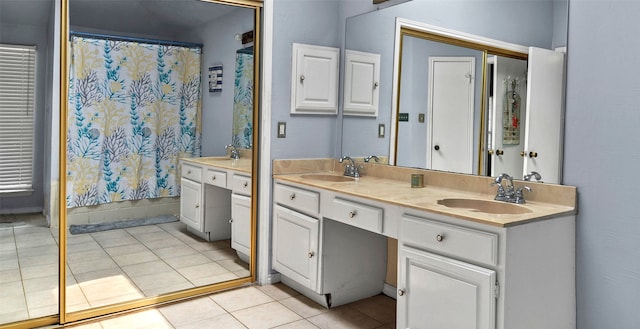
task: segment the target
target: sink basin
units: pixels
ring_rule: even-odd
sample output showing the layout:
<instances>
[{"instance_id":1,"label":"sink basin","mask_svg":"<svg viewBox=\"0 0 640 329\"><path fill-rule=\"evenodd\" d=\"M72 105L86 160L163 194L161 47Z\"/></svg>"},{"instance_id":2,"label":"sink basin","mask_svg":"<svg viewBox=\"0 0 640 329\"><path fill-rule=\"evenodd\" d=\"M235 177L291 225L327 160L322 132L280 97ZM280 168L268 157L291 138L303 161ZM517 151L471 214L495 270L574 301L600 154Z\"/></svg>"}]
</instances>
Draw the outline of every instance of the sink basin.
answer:
<instances>
[{"instance_id":1,"label":"sink basin","mask_svg":"<svg viewBox=\"0 0 640 329\"><path fill-rule=\"evenodd\" d=\"M442 199L437 201L438 204L451 208L467 209L473 211L494 214L521 214L530 213L531 210L523 206L516 204L488 200L466 199L462 199L453 198L449 199Z\"/></svg>"},{"instance_id":2,"label":"sink basin","mask_svg":"<svg viewBox=\"0 0 640 329\"><path fill-rule=\"evenodd\" d=\"M352 177L346 176L341 176L326 174L307 174L300 176L305 179L316 180L332 182L351 182L356 180Z\"/></svg>"}]
</instances>

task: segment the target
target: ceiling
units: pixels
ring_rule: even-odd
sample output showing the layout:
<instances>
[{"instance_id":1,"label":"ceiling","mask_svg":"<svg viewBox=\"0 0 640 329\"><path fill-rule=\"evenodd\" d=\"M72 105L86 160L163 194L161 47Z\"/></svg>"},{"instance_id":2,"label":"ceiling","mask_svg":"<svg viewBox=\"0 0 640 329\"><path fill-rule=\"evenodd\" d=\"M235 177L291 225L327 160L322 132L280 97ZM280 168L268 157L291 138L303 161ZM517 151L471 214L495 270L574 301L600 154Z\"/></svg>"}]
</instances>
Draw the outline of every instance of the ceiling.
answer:
<instances>
[{"instance_id":1,"label":"ceiling","mask_svg":"<svg viewBox=\"0 0 640 329\"><path fill-rule=\"evenodd\" d=\"M197 0L69 0L69 9L71 30L81 30L87 32L109 31L132 35L141 35L167 37L172 37L194 29L223 16L239 8L233 6L218 4ZM24 24L46 26L53 12L53 0L0 0L0 21L4 24Z\"/></svg>"},{"instance_id":2,"label":"ceiling","mask_svg":"<svg viewBox=\"0 0 640 329\"><path fill-rule=\"evenodd\" d=\"M87 28L91 31L102 30L132 34L160 36L175 36L199 27L229 13L238 8L233 6L217 4L196 0L69 0L70 25L72 30Z\"/></svg>"}]
</instances>

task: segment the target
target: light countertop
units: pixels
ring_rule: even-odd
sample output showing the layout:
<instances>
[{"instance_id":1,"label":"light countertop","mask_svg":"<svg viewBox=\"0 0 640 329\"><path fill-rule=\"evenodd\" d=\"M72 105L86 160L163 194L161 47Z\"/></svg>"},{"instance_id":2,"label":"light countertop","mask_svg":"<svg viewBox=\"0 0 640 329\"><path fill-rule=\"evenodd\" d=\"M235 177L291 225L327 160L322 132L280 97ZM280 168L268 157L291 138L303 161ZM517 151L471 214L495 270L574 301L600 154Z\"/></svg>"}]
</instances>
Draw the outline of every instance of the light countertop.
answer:
<instances>
[{"instance_id":1,"label":"light countertop","mask_svg":"<svg viewBox=\"0 0 640 329\"><path fill-rule=\"evenodd\" d=\"M218 157L210 157L188 158L182 158L181 160L188 163L199 165L203 165L241 172L251 174L252 172L252 163L251 158L232 159L228 157L224 156Z\"/></svg>"}]
</instances>

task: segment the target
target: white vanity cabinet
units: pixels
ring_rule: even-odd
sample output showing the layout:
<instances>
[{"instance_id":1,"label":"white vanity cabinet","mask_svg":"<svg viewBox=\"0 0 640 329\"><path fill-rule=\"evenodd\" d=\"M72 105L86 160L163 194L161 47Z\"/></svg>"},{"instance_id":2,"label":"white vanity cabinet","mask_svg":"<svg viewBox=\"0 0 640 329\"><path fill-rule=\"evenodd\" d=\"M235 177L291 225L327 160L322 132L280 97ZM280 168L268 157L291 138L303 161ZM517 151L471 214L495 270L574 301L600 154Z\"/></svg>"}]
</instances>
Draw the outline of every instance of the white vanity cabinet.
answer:
<instances>
[{"instance_id":1,"label":"white vanity cabinet","mask_svg":"<svg viewBox=\"0 0 640 329\"><path fill-rule=\"evenodd\" d=\"M397 328L477 328L481 329L536 328L575 328L575 307L574 267L575 243L573 236L575 225L573 215L507 227L499 227L458 220L446 216L409 210L401 216L400 225L398 263Z\"/></svg>"},{"instance_id":2,"label":"white vanity cabinet","mask_svg":"<svg viewBox=\"0 0 640 329\"><path fill-rule=\"evenodd\" d=\"M251 243L251 177L243 175L233 174L231 181L232 188L231 205L231 246L237 252L239 257L246 262L249 262Z\"/></svg>"},{"instance_id":3,"label":"white vanity cabinet","mask_svg":"<svg viewBox=\"0 0 640 329\"><path fill-rule=\"evenodd\" d=\"M292 48L292 74L291 97L291 113L296 114L337 114L338 109L339 61L339 48L326 47L293 43Z\"/></svg>"},{"instance_id":4,"label":"white vanity cabinet","mask_svg":"<svg viewBox=\"0 0 640 329\"><path fill-rule=\"evenodd\" d=\"M190 227L196 230L203 230L202 210L201 206L202 198L202 183L201 185L202 168L185 164L183 164L181 172L181 187L180 210L180 220Z\"/></svg>"},{"instance_id":5,"label":"white vanity cabinet","mask_svg":"<svg viewBox=\"0 0 640 329\"><path fill-rule=\"evenodd\" d=\"M351 50L345 50L345 62L343 111L344 115L365 116L377 116L378 112L379 95L380 55L371 53L362 52Z\"/></svg>"},{"instance_id":6,"label":"white vanity cabinet","mask_svg":"<svg viewBox=\"0 0 640 329\"><path fill-rule=\"evenodd\" d=\"M272 249L273 255L272 268L280 273L282 282L300 292L309 298L327 307L334 307L381 293L386 273L386 237L381 234L383 228L382 221L384 208L380 208L343 195L336 195L327 191L276 182L274 189L274 203Z\"/></svg>"}]
</instances>

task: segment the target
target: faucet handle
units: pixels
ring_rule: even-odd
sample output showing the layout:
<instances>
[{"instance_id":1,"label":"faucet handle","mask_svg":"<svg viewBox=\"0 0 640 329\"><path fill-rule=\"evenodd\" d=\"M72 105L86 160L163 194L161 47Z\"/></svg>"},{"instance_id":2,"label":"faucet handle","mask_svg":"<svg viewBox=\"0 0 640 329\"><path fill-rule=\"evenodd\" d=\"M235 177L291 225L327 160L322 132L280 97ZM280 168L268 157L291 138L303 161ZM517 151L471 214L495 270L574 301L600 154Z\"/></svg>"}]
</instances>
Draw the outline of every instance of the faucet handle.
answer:
<instances>
[{"instance_id":1,"label":"faucet handle","mask_svg":"<svg viewBox=\"0 0 640 329\"><path fill-rule=\"evenodd\" d=\"M519 188L518 188L515 193L515 200L514 202L518 204L522 204L525 203L524 195L523 194L524 190L530 192L533 190L528 186L523 186Z\"/></svg>"}]
</instances>

